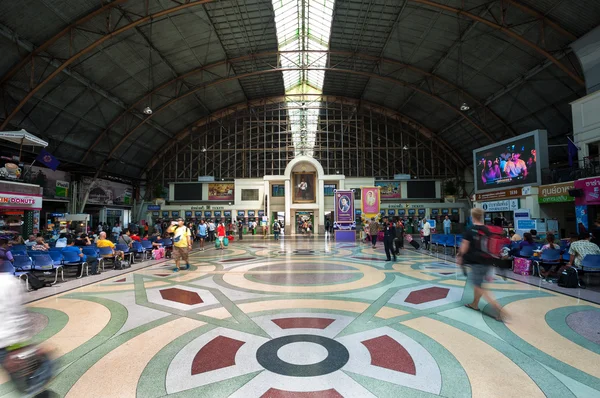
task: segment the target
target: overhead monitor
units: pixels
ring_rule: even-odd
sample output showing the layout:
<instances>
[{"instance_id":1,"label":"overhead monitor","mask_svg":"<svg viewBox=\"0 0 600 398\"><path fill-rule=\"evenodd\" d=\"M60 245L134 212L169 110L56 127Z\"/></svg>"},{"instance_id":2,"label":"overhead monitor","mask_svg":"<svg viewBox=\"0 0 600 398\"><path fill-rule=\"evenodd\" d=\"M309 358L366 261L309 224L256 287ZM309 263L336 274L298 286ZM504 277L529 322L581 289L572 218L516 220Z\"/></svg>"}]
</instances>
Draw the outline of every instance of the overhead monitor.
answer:
<instances>
[{"instance_id":1,"label":"overhead monitor","mask_svg":"<svg viewBox=\"0 0 600 398\"><path fill-rule=\"evenodd\" d=\"M501 189L519 187L531 185L532 186L541 185L541 170L548 167L548 155L547 134L546 130L537 130L501 142L477 149L473 151L475 192L483 192Z\"/></svg>"}]
</instances>

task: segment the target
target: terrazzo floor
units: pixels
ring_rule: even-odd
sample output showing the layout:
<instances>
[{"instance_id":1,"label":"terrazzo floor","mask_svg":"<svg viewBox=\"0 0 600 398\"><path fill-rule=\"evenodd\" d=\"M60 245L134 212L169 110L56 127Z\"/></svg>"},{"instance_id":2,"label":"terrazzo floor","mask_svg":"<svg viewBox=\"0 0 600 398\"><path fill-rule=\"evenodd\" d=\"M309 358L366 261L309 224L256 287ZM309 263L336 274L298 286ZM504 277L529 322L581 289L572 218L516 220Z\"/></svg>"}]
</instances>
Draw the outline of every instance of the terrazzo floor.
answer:
<instances>
[{"instance_id":1,"label":"terrazzo floor","mask_svg":"<svg viewBox=\"0 0 600 398\"><path fill-rule=\"evenodd\" d=\"M30 303L37 341L53 349L59 371L49 388L59 396L71 397L308 397L600 397L600 306L514 280L497 277L487 285L511 315L509 324L498 322L483 301L481 313L464 307L472 298L472 290L455 264L411 251L404 251L395 262L386 262L382 247L373 250L370 245L297 240L276 242L272 241L233 242L227 250L194 251L191 270L173 274L171 261L153 264L149 267ZM18 397L5 375L0 372L0 397Z\"/></svg>"}]
</instances>

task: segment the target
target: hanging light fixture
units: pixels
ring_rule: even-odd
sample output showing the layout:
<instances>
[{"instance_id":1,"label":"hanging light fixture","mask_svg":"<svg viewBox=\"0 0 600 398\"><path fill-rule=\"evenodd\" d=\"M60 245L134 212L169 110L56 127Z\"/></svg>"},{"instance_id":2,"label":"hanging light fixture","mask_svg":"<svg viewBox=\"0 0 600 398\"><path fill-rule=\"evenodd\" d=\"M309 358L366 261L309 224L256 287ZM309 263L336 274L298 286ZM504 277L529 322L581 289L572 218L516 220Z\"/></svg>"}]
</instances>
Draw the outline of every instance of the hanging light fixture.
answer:
<instances>
[{"instance_id":1,"label":"hanging light fixture","mask_svg":"<svg viewBox=\"0 0 600 398\"><path fill-rule=\"evenodd\" d=\"M460 110L464 112L469 110L470 108L470 107L466 102L462 102L464 103L460 106Z\"/></svg>"},{"instance_id":2,"label":"hanging light fixture","mask_svg":"<svg viewBox=\"0 0 600 398\"><path fill-rule=\"evenodd\" d=\"M150 31L148 41L149 56L148 89L149 103L143 110L144 115L152 115L153 112L152 107L152 96L151 92L153 87L153 76L152 53L152 45L151 47L152 31L153 22L151 19L150 26Z\"/></svg>"}]
</instances>

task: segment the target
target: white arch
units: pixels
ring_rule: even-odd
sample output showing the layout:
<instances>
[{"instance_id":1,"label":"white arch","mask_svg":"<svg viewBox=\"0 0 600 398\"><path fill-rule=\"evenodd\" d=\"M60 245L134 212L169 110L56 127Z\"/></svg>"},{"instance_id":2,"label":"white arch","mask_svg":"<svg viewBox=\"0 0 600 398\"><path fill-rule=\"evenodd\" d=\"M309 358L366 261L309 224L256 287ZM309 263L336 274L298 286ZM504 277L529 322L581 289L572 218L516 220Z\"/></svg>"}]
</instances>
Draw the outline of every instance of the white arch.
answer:
<instances>
[{"instance_id":1,"label":"white arch","mask_svg":"<svg viewBox=\"0 0 600 398\"><path fill-rule=\"evenodd\" d=\"M304 155L299 155L290 161L286 167L284 174L284 178L287 180L291 180L292 172L296 166L303 163L307 163L311 165L316 169L317 173L317 179L323 179L325 175L324 170L321 164L317 160L310 156Z\"/></svg>"}]
</instances>

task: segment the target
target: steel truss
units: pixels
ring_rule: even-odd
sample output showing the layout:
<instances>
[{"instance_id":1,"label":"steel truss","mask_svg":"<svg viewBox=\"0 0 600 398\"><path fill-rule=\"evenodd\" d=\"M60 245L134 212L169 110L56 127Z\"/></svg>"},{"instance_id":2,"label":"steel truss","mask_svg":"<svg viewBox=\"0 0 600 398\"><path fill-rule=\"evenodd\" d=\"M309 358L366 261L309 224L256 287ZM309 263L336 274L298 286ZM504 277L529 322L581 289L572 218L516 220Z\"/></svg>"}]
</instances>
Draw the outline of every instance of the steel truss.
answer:
<instances>
[{"instance_id":1,"label":"steel truss","mask_svg":"<svg viewBox=\"0 0 600 398\"><path fill-rule=\"evenodd\" d=\"M324 98L319 107L320 113L314 156L321 163L326 174L341 174L351 177L371 177L392 178L395 173L409 174L415 177L443 179L453 178L461 175L461 162L432 135L426 137L408 120L377 112L365 106ZM188 134L160 154L160 158L154 161L147 173L147 181L165 184L172 182L197 181L198 177L208 175L220 179L231 180L237 178L261 178L266 175L283 175L288 162L295 157L287 111L300 105L294 102L279 101L235 110L190 130Z\"/></svg>"}]
</instances>

